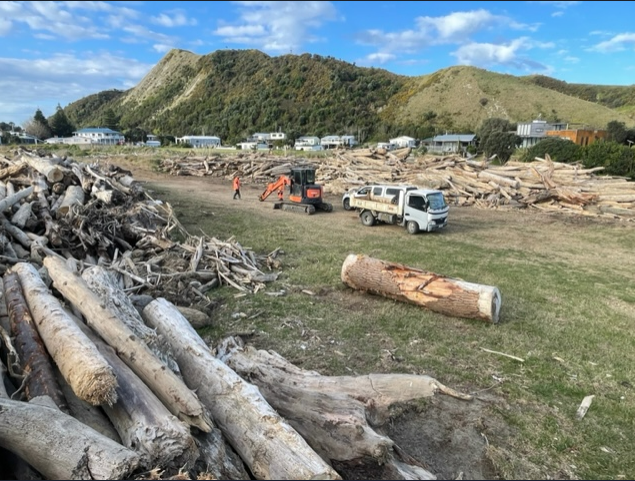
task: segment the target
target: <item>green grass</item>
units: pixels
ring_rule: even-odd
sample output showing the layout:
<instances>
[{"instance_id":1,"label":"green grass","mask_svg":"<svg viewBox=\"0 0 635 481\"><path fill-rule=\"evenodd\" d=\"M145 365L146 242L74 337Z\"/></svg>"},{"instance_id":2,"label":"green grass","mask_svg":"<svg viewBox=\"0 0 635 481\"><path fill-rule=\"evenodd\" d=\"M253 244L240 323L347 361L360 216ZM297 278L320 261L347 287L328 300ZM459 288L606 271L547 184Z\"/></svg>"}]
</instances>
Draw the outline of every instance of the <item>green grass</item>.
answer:
<instances>
[{"instance_id":1,"label":"green grass","mask_svg":"<svg viewBox=\"0 0 635 481\"><path fill-rule=\"evenodd\" d=\"M361 227L353 212L349 221L332 222L327 214L309 217L279 212L259 216L230 204L206 205L215 216L201 219L199 199L158 187L155 196L172 202L183 224L223 239L234 235L243 246L265 254L280 246L283 265L279 280L268 286L267 291L287 290L284 297L271 297L263 293L247 297L235 297L236 291L223 287L211 294L220 304L213 327L205 333L215 338L235 332L256 332L254 342L261 348L273 349L300 366L327 374L386 372L429 373L447 385L466 392L479 391L496 385L495 377L504 381L490 391L506 400L507 410L493 404L488 415L502 418L517 432L506 444L507 459L498 458L497 467L505 477L540 476L563 477L565 472L582 479L615 479L635 473L635 458L630 451L635 439L635 287L633 283L635 229L629 226L592 222L575 222L525 213L505 213L453 208L447 232L411 236L396 226ZM447 317L407 304L354 292L342 284L340 277L341 264L349 253L361 253L481 284L496 285L501 290L503 301L500 325ZM595 394L593 405L582 422L575 419L576 410L585 395ZM479 346L525 358L524 363L482 352ZM387 367L381 360L383 350L388 349L402 361ZM526 470L527 461L538 467L536 474ZM302 289L312 290L317 296L301 293Z\"/></svg>"}]
</instances>

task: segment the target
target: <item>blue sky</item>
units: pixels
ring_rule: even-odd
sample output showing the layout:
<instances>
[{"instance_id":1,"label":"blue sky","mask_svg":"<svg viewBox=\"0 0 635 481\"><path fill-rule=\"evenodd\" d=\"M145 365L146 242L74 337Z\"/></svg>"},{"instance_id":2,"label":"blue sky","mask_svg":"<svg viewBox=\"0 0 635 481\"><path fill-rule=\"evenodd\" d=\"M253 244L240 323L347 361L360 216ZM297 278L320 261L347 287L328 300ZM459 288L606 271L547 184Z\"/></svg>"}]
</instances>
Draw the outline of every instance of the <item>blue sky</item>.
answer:
<instances>
[{"instance_id":1,"label":"blue sky","mask_svg":"<svg viewBox=\"0 0 635 481\"><path fill-rule=\"evenodd\" d=\"M314 53L410 76L422 75L453 65L472 65L499 72L520 75L540 73L570 82L627 85L635 84L635 2L557 1L471 2L466 1L386 2L311 1L159 2L127 1L0 1L0 121L23 123L39 108L49 117L59 102L62 106L103 89L131 89L172 48L181 48L205 55L219 49L255 48L272 55Z\"/></svg>"}]
</instances>

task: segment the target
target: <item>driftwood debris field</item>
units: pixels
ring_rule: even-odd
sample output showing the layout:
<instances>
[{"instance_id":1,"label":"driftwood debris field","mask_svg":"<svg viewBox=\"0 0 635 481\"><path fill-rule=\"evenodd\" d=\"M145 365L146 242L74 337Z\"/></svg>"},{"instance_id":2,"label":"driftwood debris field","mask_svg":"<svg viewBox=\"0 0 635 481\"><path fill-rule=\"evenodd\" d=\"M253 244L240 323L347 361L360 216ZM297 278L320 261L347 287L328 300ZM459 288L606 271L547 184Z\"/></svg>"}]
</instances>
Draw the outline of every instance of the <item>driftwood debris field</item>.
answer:
<instances>
[{"instance_id":1,"label":"driftwood debris field","mask_svg":"<svg viewBox=\"0 0 635 481\"><path fill-rule=\"evenodd\" d=\"M455 155L443 156L413 156L410 149L402 149L390 152L380 149L356 149L343 151L334 151L308 161L317 167L317 182L323 184L325 192L340 195L350 188L375 183L398 183L442 190L449 205L483 208L524 208L578 215L635 221L635 183L625 178L601 175L603 167L586 169L579 165L554 162L548 157L527 163L511 161L503 165L495 165L485 160L468 160ZM287 173L290 167L302 160L263 153L244 153L235 155L198 156L194 154L181 158L164 160L161 164L162 171L175 175L213 176L231 179L233 175L240 174L244 181L266 184L279 175Z\"/></svg>"},{"instance_id":2,"label":"driftwood debris field","mask_svg":"<svg viewBox=\"0 0 635 481\"><path fill-rule=\"evenodd\" d=\"M472 399L427 376L398 374L328 377L296 367L275 352L258 350L238 337L221 338L215 346L208 346L195 329L208 324L208 292L221 284L245 294L256 293L278 277L278 250L262 255L243 248L236 239L221 240L207 235L190 235L176 219L170 205L150 197L128 172L106 162L87 163L18 149L11 158L0 156L0 298L0 474L10 479L166 479L177 476L181 479L342 479L341 467L367 465L370 469L381 464L389 479L436 479L424 464L406 454L394 441L379 432L393 404L429 397L438 393L468 402ZM255 177L254 160L212 161L190 159L192 171L216 172L250 168ZM398 168L408 154L394 153L384 156ZM321 171L335 177L337 165Z\"/></svg>"}]
</instances>

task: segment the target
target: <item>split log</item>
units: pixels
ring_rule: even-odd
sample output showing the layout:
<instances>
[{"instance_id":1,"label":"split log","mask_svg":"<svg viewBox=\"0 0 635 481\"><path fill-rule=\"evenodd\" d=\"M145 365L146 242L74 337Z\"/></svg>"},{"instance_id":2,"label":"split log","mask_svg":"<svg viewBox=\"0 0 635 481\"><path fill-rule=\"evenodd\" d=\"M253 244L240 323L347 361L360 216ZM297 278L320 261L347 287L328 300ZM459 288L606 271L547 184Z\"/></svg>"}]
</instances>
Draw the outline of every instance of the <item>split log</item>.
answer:
<instances>
[{"instance_id":1,"label":"split log","mask_svg":"<svg viewBox=\"0 0 635 481\"><path fill-rule=\"evenodd\" d=\"M455 317L485 320L494 323L498 323L501 304L501 296L497 287L475 284L443 276L401 264L384 261L361 255L349 254L342 265L341 276L343 283L352 288L424 307L432 311Z\"/></svg>"},{"instance_id":2,"label":"split log","mask_svg":"<svg viewBox=\"0 0 635 481\"><path fill-rule=\"evenodd\" d=\"M64 412L68 413L67 403L56 379L51 359L39 335L23 294L18 275L12 271L4 275L4 285L8 312L11 322L12 334L15 338L14 345L18 354L22 370L22 374L26 375L25 392L28 400L41 396L49 396L58 408Z\"/></svg>"},{"instance_id":3,"label":"split log","mask_svg":"<svg viewBox=\"0 0 635 481\"><path fill-rule=\"evenodd\" d=\"M118 382L117 393L117 402L111 406L102 406L120 436L124 445L140 454L140 466L147 469L169 467L191 469L199 455L194 438L190 434L189 427L173 416L152 392L117 355L115 351L105 343L82 322L74 319L82 331L93 341L100 352L108 361L116 374Z\"/></svg>"},{"instance_id":4,"label":"split log","mask_svg":"<svg viewBox=\"0 0 635 481\"><path fill-rule=\"evenodd\" d=\"M0 169L0 179L4 179L8 177L13 177L20 173L27 165L25 162L19 162L2 169Z\"/></svg>"},{"instance_id":5,"label":"split log","mask_svg":"<svg viewBox=\"0 0 635 481\"><path fill-rule=\"evenodd\" d=\"M32 213L32 202L24 202L19 208L13 215L11 219L12 223L22 229L24 228Z\"/></svg>"},{"instance_id":6,"label":"split log","mask_svg":"<svg viewBox=\"0 0 635 481\"><path fill-rule=\"evenodd\" d=\"M82 278L72 273L67 267L64 260L53 256L47 256L44 260L44 265L47 269L55 287L67 300L76 305L88 323L110 346L114 348L122 359L146 384L178 418L206 432L211 429L211 422L208 418L203 405L196 396L175 373L168 369L152 352L101 300L88 286Z\"/></svg>"},{"instance_id":7,"label":"split log","mask_svg":"<svg viewBox=\"0 0 635 481\"><path fill-rule=\"evenodd\" d=\"M40 157L24 155L20 158L35 170L44 175L48 182L52 184L63 180L64 174L61 168L46 158Z\"/></svg>"},{"instance_id":8,"label":"split log","mask_svg":"<svg viewBox=\"0 0 635 481\"><path fill-rule=\"evenodd\" d=\"M221 341L217 349L217 356L241 376L257 385L267 400L309 443L312 447L326 459L355 464L366 463L370 460L380 464L404 463L403 469L409 469L394 449L394 442L372 429L382 426L389 417L389 408L395 404L433 396L437 392L470 401L472 396L459 393L428 376L401 374L373 374L365 376L322 376L316 372L301 370L273 351L257 350L251 346L245 346L240 338L229 337ZM398 472L396 464L393 469Z\"/></svg>"},{"instance_id":9,"label":"split log","mask_svg":"<svg viewBox=\"0 0 635 481\"><path fill-rule=\"evenodd\" d=\"M80 206L84 204L84 193L83 189L79 186L73 185L67 186L64 196L64 198L57 210L60 215L66 215L72 207L76 205L80 205Z\"/></svg>"},{"instance_id":10,"label":"split log","mask_svg":"<svg viewBox=\"0 0 635 481\"><path fill-rule=\"evenodd\" d=\"M92 405L82 400L75 394L70 386L64 379L59 369L55 369L55 375L66 400L70 414L76 419L105 436L120 444L123 444L119 435L110 421L106 416L101 407Z\"/></svg>"},{"instance_id":11,"label":"split log","mask_svg":"<svg viewBox=\"0 0 635 481\"><path fill-rule=\"evenodd\" d=\"M91 290L97 294L105 305L138 337L148 346L150 350L174 372L180 376L178 364L174 360L167 342L152 329L146 326L141 316L124 291L119 287L118 283L111 273L101 266L94 266L84 270L81 276Z\"/></svg>"},{"instance_id":12,"label":"split log","mask_svg":"<svg viewBox=\"0 0 635 481\"><path fill-rule=\"evenodd\" d=\"M240 455L256 479L341 479L339 475L321 458L313 451L302 437L269 405L256 387L246 382L225 364L214 357L210 350L173 304L162 298L158 298L146 306L143 312L144 318L148 324L169 339L188 385L196 389L225 436Z\"/></svg>"},{"instance_id":13,"label":"split log","mask_svg":"<svg viewBox=\"0 0 635 481\"><path fill-rule=\"evenodd\" d=\"M19 263L11 268L19 277L28 306L44 344L64 377L78 397L94 405L116 403L116 390L117 380L110 366L94 345L68 316L57 298L52 295L33 266L26 263Z\"/></svg>"},{"instance_id":14,"label":"split log","mask_svg":"<svg viewBox=\"0 0 635 481\"><path fill-rule=\"evenodd\" d=\"M8 210L12 206L21 200L27 197L33 193L34 188L35 187L31 186L21 190L11 195L8 195L7 197L0 201L0 212L4 212Z\"/></svg>"},{"instance_id":15,"label":"split log","mask_svg":"<svg viewBox=\"0 0 635 481\"><path fill-rule=\"evenodd\" d=\"M23 459L49 479L100 479L104 480L131 479L130 476L139 465L139 456L132 451L104 436L70 416L58 410L25 402L0 399L0 445Z\"/></svg>"}]
</instances>

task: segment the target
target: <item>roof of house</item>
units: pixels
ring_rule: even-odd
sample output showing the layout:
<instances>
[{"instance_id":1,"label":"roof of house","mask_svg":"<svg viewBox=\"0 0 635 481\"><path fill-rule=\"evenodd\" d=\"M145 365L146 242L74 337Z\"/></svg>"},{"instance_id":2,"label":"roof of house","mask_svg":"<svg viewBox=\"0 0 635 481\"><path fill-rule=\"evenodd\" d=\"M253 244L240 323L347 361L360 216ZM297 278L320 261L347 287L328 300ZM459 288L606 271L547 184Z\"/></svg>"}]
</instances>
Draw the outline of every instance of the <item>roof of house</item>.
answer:
<instances>
[{"instance_id":1,"label":"roof of house","mask_svg":"<svg viewBox=\"0 0 635 481\"><path fill-rule=\"evenodd\" d=\"M113 130L109 128L93 127L87 127L89 128L84 128L77 131L74 133L104 133L121 134L120 132Z\"/></svg>"},{"instance_id":2,"label":"roof of house","mask_svg":"<svg viewBox=\"0 0 635 481\"><path fill-rule=\"evenodd\" d=\"M474 140L476 136L475 134L446 134L444 135L439 135L432 138L432 141L437 142L470 142Z\"/></svg>"},{"instance_id":3,"label":"roof of house","mask_svg":"<svg viewBox=\"0 0 635 481\"><path fill-rule=\"evenodd\" d=\"M340 139L340 136L334 135L330 135L322 138L324 141L324 139L331 140L335 140Z\"/></svg>"},{"instance_id":4,"label":"roof of house","mask_svg":"<svg viewBox=\"0 0 635 481\"><path fill-rule=\"evenodd\" d=\"M297 138L299 139L297 140L306 139L319 139L319 137L315 136L302 136Z\"/></svg>"},{"instance_id":5,"label":"roof of house","mask_svg":"<svg viewBox=\"0 0 635 481\"><path fill-rule=\"evenodd\" d=\"M188 139L193 139L202 140L207 139L212 140L212 139L216 140L220 140L220 138L216 136L184 136L181 138Z\"/></svg>"},{"instance_id":6,"label":"roof of house","mask_svg":"<svg viewBox=\"0 0 635 481\"><path fill-rule=\"evenodd\" d=\"M390 139L391 142L397 140L401 140L412 141L416 140L414 138L407 136L401 136L396 138Z\"/></svg>"}]
</instances>

